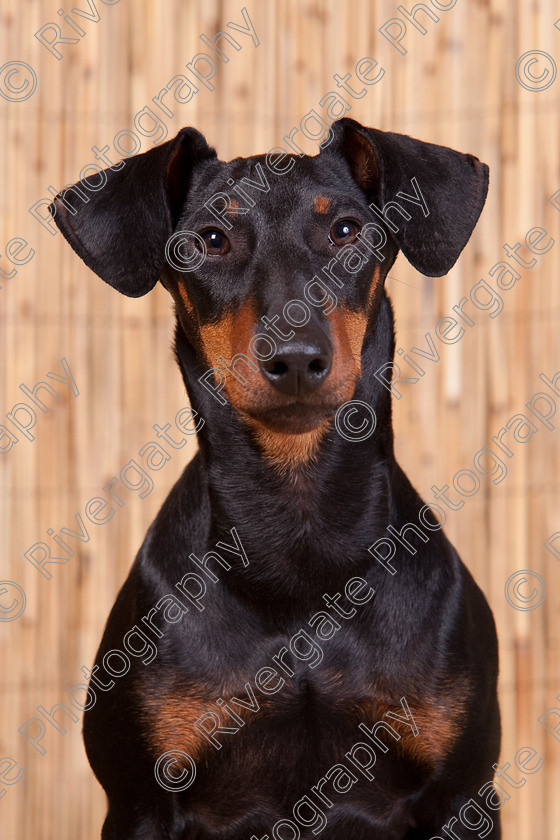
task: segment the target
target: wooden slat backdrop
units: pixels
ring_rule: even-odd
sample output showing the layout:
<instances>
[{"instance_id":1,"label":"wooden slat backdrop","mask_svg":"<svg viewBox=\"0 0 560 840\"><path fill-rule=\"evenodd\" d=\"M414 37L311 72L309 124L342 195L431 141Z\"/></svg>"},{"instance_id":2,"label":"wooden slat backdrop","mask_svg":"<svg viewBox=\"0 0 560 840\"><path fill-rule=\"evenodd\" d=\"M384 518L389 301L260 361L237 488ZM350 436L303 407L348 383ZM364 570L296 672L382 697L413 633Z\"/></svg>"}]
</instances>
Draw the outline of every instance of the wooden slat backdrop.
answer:
<instances>
[{"instance_id":1,"label":"wooden slat backdrop","mask_svg":"<svg viewBox=\"0 0 560 840\"><path fill-rule=\"evenodd\" d=\"M0 579L19 583L27 594L27 609L17 621L0 623L1 674L0 758L13 757L26 774L0 798L1 837L7 840L89 840L99 836L105 800L87 765L78 724L63 717L65 736L48 727L42 756L17 731L38 709L68 701L68 690L81 679L80 667L91 664L109 609L148 526L195 446L179 451L154 478L155 489L144 501L131 491L108 524L90 527L90 539L66 565L52 566L53 578L47 581L22 555L49 530L75 526L75 515L154 435L152 424L171 422L186 398L169 348L173 321L169 299L161 287L139 301L121 297L87 270L59 235L51 236L27 210L37 199L77 179L81 168L93 159L92 146L111 145L117 131L133 128L132 119L204 46L198 35L212 36L230 20L242 24L240 1L123 0L113 5L98 0L99 23L73 16L87 34L76 45L63 45L59 62L33 35L48 20L60 23L66 36L73 33L59 18L55 0L3 0L0 15L1 62L24 61L37 72L37 90L24 102L0 100L4 136L0 154L1 266L6 270L5 245L13 236L27 239L37 254L0 288L0 424L16 403L27 401L18 386L44 380L48 371L59 373L65 356L81 393L73 398L69 387L54 382L63 398L38 418L33 443L23 438L0 458ZM417 384L401 385L403 398L395 404L398 455L408 475L429 502L432 484L449 484L457 471L472 465L472 457L543 386L537 374L560 370L560 214L547 199L560 188L559 79L544 91L525 90L515 78L516 60L528 50L542 50L560 63L559 6L551 1L460 0L435 23L424 16L425 36L408 24L404 56L377 31L397 13L397 0L282 0L268 3L247 1L247 9L261 43L256 49L247 35L236 35L243 48L218 69L213 93L203 87L189 104L173 103L174 117L163 119L171 137L183 125L197 126L225 159L271 149L311 109L334 86L333 74L353 73L357 60L370 55L385 69L385 78L352 104L349 115L362 122L474 153L491 166L491 188L482 219L460 261L445 279L422 278L400 256L387 283L396 308L399 347L426 347L425 335L480 278L490 280L489 269L535 225L546 229L558 242L503 296L504 311L493 320L482 310L457 346L437 344L442 360L424 363L426 374ZM449 512L446 531L487 595L496 616L501 646L502 762L512 762L518 748L532 746L545 761L503 807L504 835L511 840L560 839L560 743L537 722L559 692L560 564L542 543L560 527L558 500L559 435L540 426L528 444L513 443L507 478L497 486L487 479L459 512ZM503 595L507 577L521 569L535 570L546 581L547 597L535 611L514 610Z\"/></svg>"}]
</instances>

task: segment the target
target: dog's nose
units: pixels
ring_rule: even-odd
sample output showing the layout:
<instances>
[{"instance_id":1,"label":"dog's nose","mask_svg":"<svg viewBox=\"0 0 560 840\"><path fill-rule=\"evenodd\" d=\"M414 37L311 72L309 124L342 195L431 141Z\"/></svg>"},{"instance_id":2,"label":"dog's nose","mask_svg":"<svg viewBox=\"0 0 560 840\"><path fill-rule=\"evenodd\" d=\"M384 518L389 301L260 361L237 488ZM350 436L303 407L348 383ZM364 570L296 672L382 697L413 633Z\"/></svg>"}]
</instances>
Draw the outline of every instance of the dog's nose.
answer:
<instances>
[{"instance_id":1,"label":"dog's nose","mask_svg":"<svg viewBox=\"0 0 560 840\"><path fill-rule=\"evenodd\" d=\"M299 397L307 395L321 387L330 372L332 361L332 348L326 335L318 330L303 336L299 336L287 342L280 344L274 356L268 360L260 362L261 369L266 379L279 391L290 396Z\"/></svg>"}]
</instances>

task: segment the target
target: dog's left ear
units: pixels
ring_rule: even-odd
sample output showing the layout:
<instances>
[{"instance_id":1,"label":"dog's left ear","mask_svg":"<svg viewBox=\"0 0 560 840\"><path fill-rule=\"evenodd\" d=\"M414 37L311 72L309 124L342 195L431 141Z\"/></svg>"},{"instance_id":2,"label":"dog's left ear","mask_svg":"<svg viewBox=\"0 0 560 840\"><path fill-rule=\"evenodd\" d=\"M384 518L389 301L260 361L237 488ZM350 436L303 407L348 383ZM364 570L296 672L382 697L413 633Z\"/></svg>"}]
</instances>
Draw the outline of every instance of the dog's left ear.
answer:
<instances>
[{"instance_id":1,"label":"dog's left ear","mask_svg":"<svg viewBox=\"0 0 560 840\"><path fill-rule=\"evenodd\" d=\"M352 119L344 118L334 123L332 129L334 136L325 153L343 154L355 181L381 212L389 202L395 202L412 218L408 219L396 210L388 209L387 218L398 231L385 224L394 240L411 264L422 273L429 276L445 275L456 261L474 229L485 202L488 188L489 168L472 155L460 153L449 148L420 141L407 136L364 127Z\"/></svg>"},{"instance_id":2,"label":"dog's left ear","mask_svg":"<svg viewBox=\"0 0 560 840\"><path fill-rule=\"evenodd\" d=\"M49 208L59 229L76 252L92 270L106 282L127 296L138 297L146 294L155 286L165 266L165 245L173 231L188 191L193 167L202 160L216 160L216 152L195 128L184 128L171 140L99 173L102 182L93 184L97 176L91 176L60 192Z\"/></svg>"}]
</instances>

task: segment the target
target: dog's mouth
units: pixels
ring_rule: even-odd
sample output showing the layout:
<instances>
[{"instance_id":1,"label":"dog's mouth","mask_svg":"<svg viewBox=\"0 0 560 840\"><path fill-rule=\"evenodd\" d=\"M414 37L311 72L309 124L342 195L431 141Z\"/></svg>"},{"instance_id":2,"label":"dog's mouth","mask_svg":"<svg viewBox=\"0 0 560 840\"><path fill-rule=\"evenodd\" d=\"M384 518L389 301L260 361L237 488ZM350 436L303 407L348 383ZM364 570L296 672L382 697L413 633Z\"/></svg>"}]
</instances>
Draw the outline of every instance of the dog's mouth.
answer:
<instances>
[{"instance_id":1,"label":"dog's mouth","mask_svg":"<svg viewBox=\"0 0 560 840\"><path fill-rule=\"evenodd\" d=\"M287 405L247 412L251 419L271 431L278 433L297 435L307 433L318 429L325 421L333 418L339 406L338 403L311 404L301 401L295 401Z\"/></svg>"}]
</instances>

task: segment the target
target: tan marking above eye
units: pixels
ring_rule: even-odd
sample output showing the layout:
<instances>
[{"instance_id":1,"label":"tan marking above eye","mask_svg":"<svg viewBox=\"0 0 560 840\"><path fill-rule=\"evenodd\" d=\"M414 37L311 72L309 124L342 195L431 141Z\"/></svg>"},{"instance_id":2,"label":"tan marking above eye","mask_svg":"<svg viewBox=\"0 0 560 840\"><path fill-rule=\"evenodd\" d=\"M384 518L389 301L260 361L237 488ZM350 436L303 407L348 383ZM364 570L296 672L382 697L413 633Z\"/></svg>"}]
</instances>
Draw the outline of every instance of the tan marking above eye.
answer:
<instances>
[{"instance_id":1,"label":"tan marking above eye","mask_svg":"<svg viewBox=\"0 0 560 840\"><path fill-rule=\"evenodd\" d=\"M329 209L330 205L330 201L328 197L322 195L318 195L314 200L314 210L318 213L323 215L327 213Z\"/></svg>"}]
</instances>

